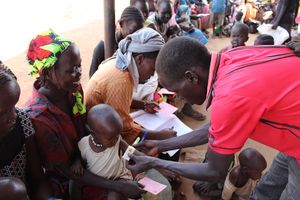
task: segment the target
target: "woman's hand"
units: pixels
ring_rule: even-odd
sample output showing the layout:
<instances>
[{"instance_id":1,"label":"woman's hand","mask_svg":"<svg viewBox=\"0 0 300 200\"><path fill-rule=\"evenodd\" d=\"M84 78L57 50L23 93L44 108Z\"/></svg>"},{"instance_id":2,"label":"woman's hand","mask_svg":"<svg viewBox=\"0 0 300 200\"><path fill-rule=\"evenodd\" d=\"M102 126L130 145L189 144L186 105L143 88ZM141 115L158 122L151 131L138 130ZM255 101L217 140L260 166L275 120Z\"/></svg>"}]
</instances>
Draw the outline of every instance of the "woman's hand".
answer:
<instances>
[{"instance_id":1,"label":"woman's hand","mask_svg":"<svg viewBox=\"0 0 300 200\"><path fill-rule=\"evenodd\" d=\"M76 159L72 166L71 167L71 171L75 177L79 178L84 175L84 169L80 159Z\"/></svg>"},{"instance_id":2,"label":"woman's hand","mask_svg":"<svg viewBox=\"0 0 300 200\"><path fill-rule=\"evenodd\" d=\"M154 102L144 102L144 110L149 113L153 114L157 112L158 112L158 111L160 108L158 103Z\"/></svg>"}]
</instances>

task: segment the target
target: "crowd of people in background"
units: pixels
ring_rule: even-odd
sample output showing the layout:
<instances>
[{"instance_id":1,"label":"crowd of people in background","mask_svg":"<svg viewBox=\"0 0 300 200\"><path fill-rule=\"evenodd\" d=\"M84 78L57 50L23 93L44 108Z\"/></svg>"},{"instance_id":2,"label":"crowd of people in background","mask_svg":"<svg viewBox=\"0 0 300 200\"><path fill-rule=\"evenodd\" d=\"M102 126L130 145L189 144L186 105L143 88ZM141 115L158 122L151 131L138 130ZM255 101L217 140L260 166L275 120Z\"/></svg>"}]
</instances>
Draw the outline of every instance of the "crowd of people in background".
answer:
<instances>
[{"instance_id":1,"label":"crowd of people in background","mask_svg":"<svg viewBox=\"0 0 300 200\"><path fill-rule=\"evenodd\" d=\"M177 191L181 176L197 180L193 188L197 194L215 199L255 199L259 200L290 199L300 199L300 181L300 124L300 85L298 79L300 60L299 32L296 31L299 0L260 1L244 0L130 0L130 5L124 9L120 18L116 23L116 47L114 56L104 59L104 40L95 45L89 73L90 78L86 88L82 88L80 80L82 75L80 50L75 43L50 29L35 36L30 42L26 57L31 68L30 74L34 79L31 96L24 108L16 108L20 95L18 79L10 69L0 61L0 172L0 199L36 199L40 200L63 199L111 200L136 199L169 199L182 200L190 198ZM178 115L184 114L200 122L207 118L192 106L206 102L211 109L210 123L179 138L173 129L149 130L135 123L130 115L131 109L140 109L152 114L157 112L163 100L179 108ZM161 153L169 150L209 143L205 162L184 164L179 162L180 151L171 157ZM241 149L249 137L280 151L267 174L263 173L267 166L266 160L258 150L251 148ZM258 27L264 23L271 24L272 31L282 27L290 36L279 46L274 46L278 38L269 34L258 34L253 45L247 45L249 34L258 32ZM137 181L146 176L168 187L156 197L146 193ZM221 51L215 54L208 51L205 45L214 37L230 37L231 44L225 45ZM122 157L125 151L134 144L137 138L144 138L143 142L137 145L135 153L130 156L132 163L126 162ZM173 96L163 96L157 91L163 87L174 92ZM239 154L236 161L233 154Z\"/></svg>"}]
</instances>

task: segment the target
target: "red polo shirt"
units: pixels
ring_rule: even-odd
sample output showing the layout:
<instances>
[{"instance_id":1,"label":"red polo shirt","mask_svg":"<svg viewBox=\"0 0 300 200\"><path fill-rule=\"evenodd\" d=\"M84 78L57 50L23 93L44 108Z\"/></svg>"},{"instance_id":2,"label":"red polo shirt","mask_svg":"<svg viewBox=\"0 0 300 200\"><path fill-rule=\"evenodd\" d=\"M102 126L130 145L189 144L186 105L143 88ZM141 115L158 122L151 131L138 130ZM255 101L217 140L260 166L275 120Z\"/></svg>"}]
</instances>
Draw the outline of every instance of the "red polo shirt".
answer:
<instances>
[{"instance_id":1,"label":"red polo shirt","mask_svg":"<svg viewBox=\"0 0 300 200\"><path fill-rule=\"evenodd\" d=\"M266 46L254 46L252 47L242 47L233 49L221 54L213 54L210 70L208 89L208 106L211 105L211 124L209 138L209 145L212 150L221 154L232 154L237 152L241 149L248 138L274 148L284 153L297 159L300 164L300 58L296 57L292 51L284 47Z\"/></svg>"}]
</instances>

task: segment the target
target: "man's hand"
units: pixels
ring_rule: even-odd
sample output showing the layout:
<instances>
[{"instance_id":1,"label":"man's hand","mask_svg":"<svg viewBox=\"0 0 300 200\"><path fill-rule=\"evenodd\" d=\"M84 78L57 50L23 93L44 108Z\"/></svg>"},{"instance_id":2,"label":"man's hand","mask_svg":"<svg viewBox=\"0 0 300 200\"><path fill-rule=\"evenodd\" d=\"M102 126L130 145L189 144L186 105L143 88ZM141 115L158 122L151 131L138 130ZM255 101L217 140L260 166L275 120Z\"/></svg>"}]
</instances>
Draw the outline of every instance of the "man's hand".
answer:
<instances>
[{"instance_id":1,"label":"man's hand","mask_svg":"<svg viewBox=\"0 0 300 200\"><path fill-rule=\"evenodd\" d=\"M159 154L160 153L159 151L159 147L158 145L160 141L154 140L146 140L134 146L136 149L150 156L155 156Z\"/></svg>"},{"instance_id":2,"label":"man's hand","mask_svg":"<svg viewBox=\"0 0 300 200\"><path fill-rule=\"evenodd\" d=\"M135 153L128 156L131 158L126 167L131 171L139 173L139 172L143 172L153 167L151 165L155 158L147 156L142 156L136 155Z\"/></svg>"},{"instance_id":3,"label":"man's hand","mask_svg":"<svg viewBox=\"0 0 300 200\"><path fill-rule=\"evenodd\" d=\"M146 192L143 188L144 186L135 181L127 180L120 180L117 182L121 183L120 189L118 190L116 190L125 196L131 199L137 199L141 198L141 195Z\"/></svg>"},{"instance_id":4,"label":"man's hand","mask_svg":"<svg viewBox=\"0 0 300 200\"><path fill-rule=\"evenodd\" d=\"M149 113L153 114L155 113L160 109L159 104L158 104L155 102L145 102L144 110Z\"/></svg>"},{"instance_id":5,"label":"man's hand","mask_svg":"<svg viewBox=\"0 0 300 200\"><path fill-rule=\"evenodd\" d=\"M287 43L286 46L291 49L294 50L295 55L299 57L300 57L300 41L291 41Z\"/></svg>"},{"instance_id":6,"label":"man's hand","mask_svg":"<svg viewBox=\"0 0 300 200\"><path fill-rule=\"evenodd\" d=\"M169 129L164 129L159 131L157 137L158 140L162 140L167 139L174 137L178 136L177 135L177 134L178 133L171 128L167 128Z\"/></svg>"}]
</instances>

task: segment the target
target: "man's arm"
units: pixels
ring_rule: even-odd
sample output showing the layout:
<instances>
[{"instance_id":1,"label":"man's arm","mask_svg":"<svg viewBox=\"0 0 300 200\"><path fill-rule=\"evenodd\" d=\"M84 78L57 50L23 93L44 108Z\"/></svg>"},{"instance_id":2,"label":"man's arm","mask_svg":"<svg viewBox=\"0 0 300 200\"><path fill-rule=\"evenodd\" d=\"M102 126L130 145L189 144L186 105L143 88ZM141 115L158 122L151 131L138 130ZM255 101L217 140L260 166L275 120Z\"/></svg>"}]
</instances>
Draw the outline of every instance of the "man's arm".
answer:
<instances>
[{"instance_id":1,"label":"man's arm","mask_svg":"<svg viewBox=\"0 0 300 200\"><path fill-rule=\"evenodd\" d=\"M208 130L210 126L210 123L209 123L207 124L206 124L202 127L196 130L181 136L168 139L169 140L164 140L159 143L159 151L162 152L170 150L175 149L190 147L206 144L208 141L208 135L209 131Z\"/></svg>"},{"instance_id":2,"label":"man's arm","mask_svg":"<svg viewBox=\"0 0 300 200\"><path fill-rule=\"evenodd\" d=\"M233 160L234 156L233 154L229 155L225 155L219 154L208 148L208 163L181 163L163 160L157 158L146 156L142 156L132 155L130 156L134 164L128 165L128 169L138 172L143 171L150 168L163 169L169 170L181 176L196 180L200 180L214 182L224 180L227 174L229 166Z\"/></svg>"},{"instance_id":3,"label":"man's arm","mask_svg":"<svg viewBox=\"0 0 300 200\"><path fill-rule=\"evenodd\" d=\"M183 148L196 146L199 145L206 144L208 140L208 130L210 126L210 122L206 124L200 128L184 135L164 140L156 141L151 140L147 140L137 145L136 144L136 148L147 153L149 155L153 155L170 150Z\"/></svg>"}]
</instances>

